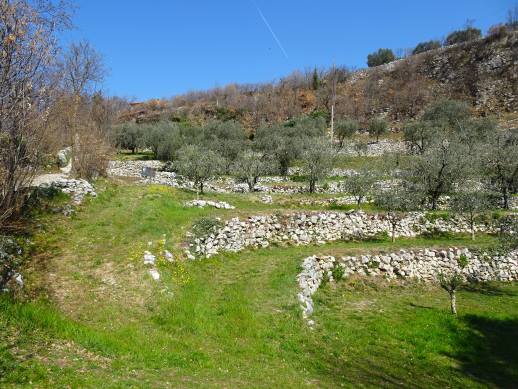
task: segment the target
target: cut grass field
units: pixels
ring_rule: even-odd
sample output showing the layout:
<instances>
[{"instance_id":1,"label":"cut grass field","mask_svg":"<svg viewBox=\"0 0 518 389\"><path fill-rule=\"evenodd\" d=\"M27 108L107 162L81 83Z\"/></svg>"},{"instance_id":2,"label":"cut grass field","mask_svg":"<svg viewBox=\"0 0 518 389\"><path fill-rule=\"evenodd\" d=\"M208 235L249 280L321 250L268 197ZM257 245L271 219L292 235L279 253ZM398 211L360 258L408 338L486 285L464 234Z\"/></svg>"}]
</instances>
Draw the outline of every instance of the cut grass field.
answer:
<instances>
[{"instance_id":1,"label":"cut grass field","mask_svg":"<svg viewBox=\"0 0 518 389\"><path fill-rule=\"evenodd\" d=\"M223 254L208 260L158 265L162 278L158 284L153 281L142 262L142 255L149 241L157 242L165 233L168 247L178 256L187 231L196 219L205 216L226 217L286 210L275 205L261 204L254 195L207 195L237 205L237 210L185 208L181 203L194 197L191 193L158 186L151 187L104 183L105 188L98 198L87 202L74 217L42 216L43 227L34 238L36 245L46 248L35 255L25 269L28 297L16 300L4 295L0 299L0 380L0 387L89 387L96 388L157 387L375 387L379 386L406 387L512 387L518 380L518 285L494 283L463 290L458 295L459 318L449 315L447 294L435 286L355 277L321 288L315 295L315 329L309 329L302 319L298 303L296 278L303 257L317 253L334 255L415 247L483 246L493 244L493 238L483 235L473 242L463 235L448 240L402 239L393 244L387 241L341 242L318 246L280 247Z\"/></svg>"}]
</instances>

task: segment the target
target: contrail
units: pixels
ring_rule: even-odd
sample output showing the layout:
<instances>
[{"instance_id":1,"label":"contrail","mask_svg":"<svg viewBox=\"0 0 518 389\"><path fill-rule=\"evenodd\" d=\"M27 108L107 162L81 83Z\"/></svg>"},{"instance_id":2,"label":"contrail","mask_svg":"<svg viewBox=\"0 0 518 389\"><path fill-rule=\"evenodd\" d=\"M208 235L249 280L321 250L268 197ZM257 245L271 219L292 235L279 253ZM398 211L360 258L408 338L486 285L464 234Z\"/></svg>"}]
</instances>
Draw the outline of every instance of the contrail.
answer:
<instances>
[{"instance_id":1,"label":"contrail","mask_svg":"<svg viewBox=\"0 0 518 389\"><path fill-rule=\"evenodd\" d=\"M284 55L288 60L288 56L280 41L273 30L262 12L257 4L253 1L252 1L264 23L268 29Z\"/></svg>"}]
</instances>

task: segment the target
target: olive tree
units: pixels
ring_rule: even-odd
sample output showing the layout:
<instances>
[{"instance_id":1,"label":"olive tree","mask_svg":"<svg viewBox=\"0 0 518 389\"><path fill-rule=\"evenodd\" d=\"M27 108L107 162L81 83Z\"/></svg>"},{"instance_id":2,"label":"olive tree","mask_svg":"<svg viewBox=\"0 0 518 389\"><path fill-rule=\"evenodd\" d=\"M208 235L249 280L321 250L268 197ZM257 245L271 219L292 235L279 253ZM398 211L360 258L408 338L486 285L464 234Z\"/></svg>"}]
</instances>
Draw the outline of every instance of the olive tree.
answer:
<instances>
[{"instance_id":1,"label":"olive tree","mask_svg":"<svg viewBox=\"0 0 518 389\"><path fill-rule=\"evenodd\" d=\"M305 145L310 144L315 139L325 136L326 124L323 118L318 118L302 117L287 122L281 125L267 126L263 126L258 129L255 135L256 149L269 156L272 160L276 162L279 172L283 175L287 175L288 169L293 161L301 157Z\"/></svg>"},{"instance_id":2,"label":"olive tree","mask_svg":"<svg viewBox=\"0 0 518 389\"><path fill-rule=\"evenodd\" d=\"M144 139L144 135L142 129L139 125L135 123L129 122L116 126L113 130L114 145L122 149L130 150L133 154L137 152L139 148L141 148L145 145Z\"/></svg>"},{"instance_id":3,"label":"olive tree","mask_svg":"<svg viewBox=\"0 0 518 389\"><path fill-rule=\"evenodd\" d=\"M222 158L217 154L198 145L186 145L179 152L179 156L177 162L177 169L178 173L193 181L196 189L197 196L204 193L204 183L211 178L220 172L222 164Z\"/></svg>"},{"instance_id":4,"label":"olive tree","mask_svg":"<svg viewBox=\"0 0 518 389\"><path fill-rule=\"evenodd\" d=\"M332 168L335 156L335 152L327 138L321 138L313 141L304 151L302 157L304 173L307 177L309 185L309 192L314 193L317 182L325 178L329 173Z\"/></svg>"},{"instance_id":5,"label":"olive tree","mask_svg":"<svg viewBox=\"0 0 518 389\"><path fill-rule=\"evenodd\" d=\"M373 119L369 122L369 125L368 130L370 135L376 138L376 142L379 142L379 137L387 132L388 128L388 124L386 120L382 118L378 117Z\"/></svg>"},{"instance_id":6,"label":"olive tree","mask_svg":"<svg viewBox=\"0 0 518 389\"><path fill-rule=\"evenodd\" d=\"M234 175L240 179L246 181L250 192L252 192L260 177L269 173L272 169L272 164L268 157L257 153L245 152L238 156L233 165L232 168Z\"/></svg>"},{"instance_id":7,"label":"olive tree","mask_svg":"<svg viewBox=\"0 0 518 389\"><path fill-rule=\"evenodd\" d=\"M411 196L407 187L402 183L398 182L387 190L379 189L375 196L375 203L386 211L386 217L391 226L391 241L395 243L396 233L396 229L400 222L405 216L407 212L412 210L415 208L414 197Z\"/></svg>"},{"instance_id":8,"label":"olive tree","mask_svg":"<svg viewBox=\"0 0 518 389\"><path fill-rule=\"evenodd\" d=\"M354 174L346 178L344 184L344 190L355 198L358 208L360 208L363 201L371 194L378 179L378 176L371 171L363 167L361 170Z\"/></svg>"},{"instance_id":9,"label":"olive tree","mask_svg":"<svg viewBox=\"0 0 518 389\"><path fill-rule=\"evenodd\" d=\"M409 170L409 178L413 184L413 194L430 204L432 210L436 210L439 197L450 192L457 181L462 177L462 172L467 168L463 162L462 151L463 146L458 142L447 140L443 140L439 143L435 144L422 154L414 158L413 162Z\"/></svg>"},{"instance_id":10,"label":"olive tree","mask_svg":"<svg viewBox=\"0 0 518 389\"><path fill-rule=\"evenodd\" d=\"M510 203L510 198L513 192L518 186L518 129L499 132L492 137L484 149L485 151L482 156L482 168L487 177L491 186L501 194L503 205L505 209L509 209Z\"/></svg>"},{"instance_id":11,"label":"olive tree","mask_svg":"<svg viewBox=\"0 0 518 389\"><path fill-rule=\"evenodd\" d=\"M449 294L450 300L450 305L452 314L457 315L456 298L456 292L459 287L463 285L464 279L461 273L464 268L468 265L468 261L467 257L462 253L457 259L458 269L452 270L449 274L441 273L438 276L439 285Z\"/></svg>"},{"instance_id":12,"label":"olive tree","mask_svg":"<svg viewBox=\"0 0 518 389\"><path fill-rule=\"evenodd\" d=\"M210 122L202 128L203 135L204 139L203 142L207 148L217 153L224 158L224 172L228 174L233 163L245 147L247 138L244 130L240 123L233 121L226 121L224 122L216 121L214 122Z\"/></svg>"},{"instance_id":13,"label":"olive tree","mask_svg":"<svg viewBox=\"0 0 518 389\"><path fill-rule=\"evenodd\" d=\"M344 143L346 139L350 139L360 127L358 121L351 119L343 119L338 121L335 125L335 133L337 138L339 142L339 149L343 148Z\"/></svg>"},{"instance_id":14,"label":"olive tree","mask_svg":"<svg viewBox=\"0 0 518 389\"><path fill-rule=\"evenodd\" d=\"M478 190L473 190L471 191L464 191L455 193L452 197L450 206L453 211L466 217L469 222L472 240L475 240L475 222L476 216L488 211L491 207L490 194L482 192Z\"/></svg>"}]
</instances>

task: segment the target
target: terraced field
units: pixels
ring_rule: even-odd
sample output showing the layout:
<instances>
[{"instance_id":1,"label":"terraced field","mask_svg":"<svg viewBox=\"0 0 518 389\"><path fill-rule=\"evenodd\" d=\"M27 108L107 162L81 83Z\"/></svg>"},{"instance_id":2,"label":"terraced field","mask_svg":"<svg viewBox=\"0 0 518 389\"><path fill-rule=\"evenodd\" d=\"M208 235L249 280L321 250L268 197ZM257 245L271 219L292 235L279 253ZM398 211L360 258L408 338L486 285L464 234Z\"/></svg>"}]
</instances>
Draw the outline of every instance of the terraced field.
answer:
<instances>
[{"instance_id":1,"label":"terraced field","mask_svg":"<svg viewBox=\"0 0 518 389\"><path fill-rule=\"evenodd\" d=\"M356 387L360 386L419 387L439 386L456 387L512 387L518 380L518 285L502 283L476 284L458 293L459 317L450 315L448 295L436 285L356 276L322 286L315 295L314 328L309 327L302 318L296 280L303 258L313 254L336 255L426 247L480 247L493 245L495 238L482 234L474 243L468 236L456 235L445 238L383 239L364 241L342 241L316 246L273 245L267 248L220 254L210 259L185 260L183 252L192 223L203 217L231 217L298 210L294 201L263 204L252 194L206 195L208 199L226 201L237 209L186 208L183 202L194 199L193 193L160 186L131 185L123 182L100 182L98 198L86 201L72 218L42 213L34 240L39 248L26 269L26 294L15 300L3 295L0 304L0 385L4 387L143 387ZM162 278L155 282L143 262L143 252L161 247L167 248L176 257L173 263L159 259L156 266Z\"/></svg>"}]
</instances>

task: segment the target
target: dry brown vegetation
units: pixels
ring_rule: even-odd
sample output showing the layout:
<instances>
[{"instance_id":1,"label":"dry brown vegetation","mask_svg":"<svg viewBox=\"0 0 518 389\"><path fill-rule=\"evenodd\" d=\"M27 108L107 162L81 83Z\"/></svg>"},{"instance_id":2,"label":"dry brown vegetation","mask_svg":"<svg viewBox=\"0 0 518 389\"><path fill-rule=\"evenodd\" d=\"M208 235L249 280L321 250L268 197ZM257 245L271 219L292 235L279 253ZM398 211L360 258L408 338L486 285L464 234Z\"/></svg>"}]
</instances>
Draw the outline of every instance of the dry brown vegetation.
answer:
<instances>
[{"instance_id":1,"label":"dry brown vegetation","mask_svg":"<svg viewBox=\"0 0 518 389\"><path fill-rule=\"evenodd\" d=\"M456 99L470 102L478 113L482 115L517 111L518 103L512 96L518 94L518 67L511 59L516 56L518 33L500 29L498 33L491 33L485 38L424 52L386 65L354 72L345 68L301 72L297 71L275 82L243 85L233 84L205 91L194 91L178 96L171 100L142 102L130 108L118 119L122 121L135 120L139 122L159 121L164 119L202 124L212 120L237 120L248 130L254 130L264 123L272 125L303 114L323 115L329 119L333 97L332 88L336 80L336 117L354 117L364 125L374 116L385 113L395 126L401 121L417 117L430 102L442 98ZM315 83L315 73L318 79Z\"/></svg>"}]
</instances>

